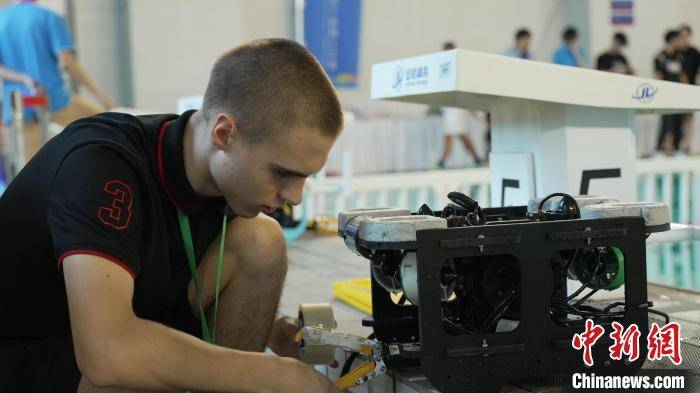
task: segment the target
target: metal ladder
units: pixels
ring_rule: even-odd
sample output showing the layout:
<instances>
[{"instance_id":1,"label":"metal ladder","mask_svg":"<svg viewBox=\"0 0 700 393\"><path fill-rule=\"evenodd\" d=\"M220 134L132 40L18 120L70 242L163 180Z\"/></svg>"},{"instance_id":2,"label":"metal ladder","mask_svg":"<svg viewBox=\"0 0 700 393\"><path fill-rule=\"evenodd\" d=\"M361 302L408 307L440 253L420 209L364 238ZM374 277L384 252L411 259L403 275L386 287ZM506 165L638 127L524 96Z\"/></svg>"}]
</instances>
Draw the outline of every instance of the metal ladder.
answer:
<instances>
[{"instance_id":1,"label":"metal ladder","mask_svg":"<svg viewBox=\"0 0 700 393\"><path fill-rule=\"evenodd\" d=\"M3 155L4 170L6 182L8 185L26 163L26 158L24 152L24 132L25 126L24 109L28 107L36 108L38 125L40 129L42 145L48 141L49 137L49 132L50 112L48 95L44 94L33 96L22 96L21 91L13 91L10 96L12 112L12 120L10 125L7 129L8 142Z\"/></svg>"}]
</instances>

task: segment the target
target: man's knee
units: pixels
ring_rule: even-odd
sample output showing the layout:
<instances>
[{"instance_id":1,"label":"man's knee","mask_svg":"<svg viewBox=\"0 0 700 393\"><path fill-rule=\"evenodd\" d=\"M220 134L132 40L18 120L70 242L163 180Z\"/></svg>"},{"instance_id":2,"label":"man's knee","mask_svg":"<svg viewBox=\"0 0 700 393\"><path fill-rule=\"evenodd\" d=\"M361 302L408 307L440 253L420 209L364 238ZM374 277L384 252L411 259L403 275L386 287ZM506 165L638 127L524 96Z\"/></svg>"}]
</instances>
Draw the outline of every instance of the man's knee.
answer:
<instances>
[{"instance_id":1,"label":"man's knee","mask_svg":"<svg viewBox=\"0 0 700 393\"><path fill-rule=\"evenodd\" d=\"M240 265L241 273L254 275L261 274L268 276L285 276L287 269L287 261L284 235L278 221L260 213L257 217L250 219L236 218L229 223L231 227L226 236L226 250L236 255L236 263Z\"/></svg>"}]
</instances>

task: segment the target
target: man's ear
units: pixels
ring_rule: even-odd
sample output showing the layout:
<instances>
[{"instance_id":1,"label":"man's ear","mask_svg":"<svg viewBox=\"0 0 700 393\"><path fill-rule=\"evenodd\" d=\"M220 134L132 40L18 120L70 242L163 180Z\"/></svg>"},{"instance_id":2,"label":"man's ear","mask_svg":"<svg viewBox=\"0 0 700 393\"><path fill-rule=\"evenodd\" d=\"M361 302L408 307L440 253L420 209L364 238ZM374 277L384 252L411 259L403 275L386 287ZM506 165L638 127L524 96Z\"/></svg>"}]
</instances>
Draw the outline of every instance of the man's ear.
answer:
<instances>
[{"instance_id":1,"label":"man's ear","mask_svg":"<svg viewBox=\"0 0 700 393\"><path fill-rule=\"evenodd\" d=\"M214 146L220 150L226 150L231 143L240 137L240 131L236 119L232 115L225 113L219 113L214 122L211 131L211 139Z\"/></svg>"}]
</instances>

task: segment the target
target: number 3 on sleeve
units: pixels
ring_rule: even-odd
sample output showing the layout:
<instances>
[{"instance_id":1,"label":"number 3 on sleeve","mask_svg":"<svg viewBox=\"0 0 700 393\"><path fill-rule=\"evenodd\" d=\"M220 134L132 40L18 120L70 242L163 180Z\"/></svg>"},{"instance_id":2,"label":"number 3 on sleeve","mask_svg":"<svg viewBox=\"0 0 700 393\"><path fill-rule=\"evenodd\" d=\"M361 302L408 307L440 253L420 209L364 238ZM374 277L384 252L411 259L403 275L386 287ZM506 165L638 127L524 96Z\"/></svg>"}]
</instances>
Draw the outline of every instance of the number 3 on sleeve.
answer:
<instances>
[{"instance_id":1,"label":"number 3 on sleeve","mask_svg":"<svg viewBox=\"0 0 700 393\"><path fill-rule=\"evenodd\" d=\"M113 198L110 206L102 206L99 208L98 215L99 220L106 225L114 228L120 230L127 228L131 217L132 197L132 193L130 187L125 183L119 180L110 180L105 183L104 188L104 192L108 194Z\"/></svg>"}]
</instances>

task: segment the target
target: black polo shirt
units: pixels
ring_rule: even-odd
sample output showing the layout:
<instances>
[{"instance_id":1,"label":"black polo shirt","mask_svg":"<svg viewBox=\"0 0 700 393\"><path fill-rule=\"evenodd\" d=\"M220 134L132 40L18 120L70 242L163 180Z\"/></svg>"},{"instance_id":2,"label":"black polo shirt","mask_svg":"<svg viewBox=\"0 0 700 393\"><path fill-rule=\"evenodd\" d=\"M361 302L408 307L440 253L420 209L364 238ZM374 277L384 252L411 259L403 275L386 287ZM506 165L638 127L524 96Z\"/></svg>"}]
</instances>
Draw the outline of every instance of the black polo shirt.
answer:
<instances>
[{"instance_id":1,"label":"black polo shirt","mask_svg":"<svg viewBox=\"0 0 700 393\"><path fill-rule=\"evenodd\" d=\"M683 60L683 69L686 74L688 78L688 83L694 85L696 82L696 77L698 73L700 66L700 53L694 46L689 46L681 51Z\"/></svg>"},{"instance_id":2,"label":"black polo shirt","mask_svg":"<svg viewBox=\"0 0 700 393\"><path fill-rule=\"evenodd\" d=\"M195 193L185 175L182 146L185 125L192 111L179 116L171 115L134 116L116 113L105 113L75 122L46 144L12 182L0 200L0 306L0 340L29 340L70 336L67 300L61 265L65 257L74 254L89 254L101 256L124 268L134 279L133 307L137 316L175 326L178 322L173 320L191 277L177 219L177 209L183 210L190 218L197 261L220 230L225 204L224 198L204 198Z\"/></svg>"},{"instance_id":3,"label":"black polo shirt","mask_svg":"<svg viewBox=\"0 0 700 393\"><path fill-rule=\"evenodd\" d=\"M676 82L680 82L683 71L682 64L682 54L678 51L670 53L663 51L658 54L654 60L654 70L661 74L663 80Z\"/></svg>"},{"instance_id":4,"label":"black polo shirt","mask_svg":"<svg viewBox=\"0 0 700 393\"><path fill-rule=\"evenodd\" d=\"M611 51L604 53L597 58L596 69L601 70L625 74L629 73L628 72L628 63L626 57L619 53L615 53Z\"/></svg>"}]
</instances>

